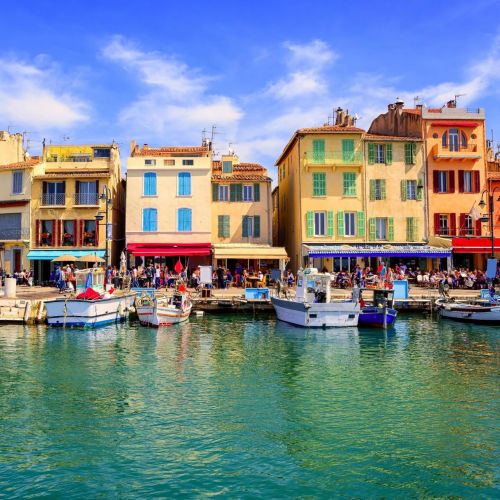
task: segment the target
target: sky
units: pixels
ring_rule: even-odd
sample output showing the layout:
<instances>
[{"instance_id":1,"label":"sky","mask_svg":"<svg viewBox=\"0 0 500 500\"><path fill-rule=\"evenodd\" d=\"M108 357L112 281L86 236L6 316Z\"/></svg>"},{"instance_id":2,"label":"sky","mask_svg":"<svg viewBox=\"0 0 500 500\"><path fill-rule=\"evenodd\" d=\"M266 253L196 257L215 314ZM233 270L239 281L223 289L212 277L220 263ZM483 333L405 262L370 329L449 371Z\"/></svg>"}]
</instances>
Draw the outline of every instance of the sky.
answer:
<instances>
[{"instance_id":1,"label":"sky","mask_svg":"<svg viewBox=\"0 0 500 500\"><path fill-rule=\"evenodd\" d=\"M25 132L31 154L39 154L43 138L52 143L119 143L123 160L128 155L131 140L152 145L200 145L203 129L209 134L215 124L214 147L219 154L234 149L241 161L262 163L275 178L275 160L297 128L323 125L339 106L358 116L357 126L368 128L372 120L399 96L411 108L417 95L421 104L439 107L459 93L458 106L486 108L487 135L500 142L500 0L439 2L427 0L399 2L384 1L280 1L149 1L136 2L53 0L26 0L22 2L2 1L0 40L0 129Z\"/></svg>"}]
</instances>

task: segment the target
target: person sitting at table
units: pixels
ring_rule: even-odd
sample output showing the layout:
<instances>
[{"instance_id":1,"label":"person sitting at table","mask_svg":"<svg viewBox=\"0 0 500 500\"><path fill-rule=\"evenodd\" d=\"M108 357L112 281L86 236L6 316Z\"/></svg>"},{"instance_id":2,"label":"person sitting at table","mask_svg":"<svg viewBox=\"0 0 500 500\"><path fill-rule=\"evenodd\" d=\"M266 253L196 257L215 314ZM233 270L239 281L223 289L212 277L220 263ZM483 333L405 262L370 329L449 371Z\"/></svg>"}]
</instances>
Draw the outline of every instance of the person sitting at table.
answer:
<instances>
[{"instance_id":1,"label":"person sitting at table","mask_svg":"<svg viewBox=\"0 0 500 500\"><path fill-rule=\"evenodd\" d=\"M228 269L226 269L226 286L229 286L233 281L233 277L230 270Z\"/></svg>"},{"instance_id":2,"label":"person sitting at table","mask_svg":"<svg viewBox=\"0 0 500 500\"><path fill-rule=\"evenodd\" d=\"M289 269L288 268L287 275L287 281L288 287L292 287L294 285L295 279L295 278L291 270Z\"/></svg>"},{"instance_id":3,"label":"person sitting at table","mask_svg":"<svg viewBox=\"0 0 500 500\"><path fill-rule=\"evenodd\" d=\"M243 287L245 287L246 288L248 284L247 281L249 277L249 274L247 270L245 269L244 268L242 275L241 280Z\"/></svg>"},{"instance_id":4,"label":"person sitting at table","mask_svg":"<svg viewBox=\"0 0 500 500\"><path fill-rule=\"evenodd\" d=\"M259 270L257 276L258 278L257 287L263 287L264 283L264 276L261 270Z\"/></svg>"}]
</instances>

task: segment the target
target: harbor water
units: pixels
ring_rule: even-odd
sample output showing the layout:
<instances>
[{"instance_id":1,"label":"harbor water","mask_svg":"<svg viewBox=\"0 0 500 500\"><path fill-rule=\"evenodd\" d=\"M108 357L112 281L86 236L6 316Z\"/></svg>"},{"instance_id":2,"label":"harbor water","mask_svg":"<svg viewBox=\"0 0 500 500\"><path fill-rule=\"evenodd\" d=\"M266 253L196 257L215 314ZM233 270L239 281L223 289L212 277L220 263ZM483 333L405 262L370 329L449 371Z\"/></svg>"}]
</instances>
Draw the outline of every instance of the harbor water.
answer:
<instances>
[{"instance_id":1,"label":"harbor water","mask_svg":"<svg viewBox=\"0 0 500 500\"><path fill-rule=\"evenodd\" d=\"M273 316L255 317L220 315L192 318L185 324L157 330L130 324L85 331L1 325L0 334L0 496L15 498L44 495L53 498L124 498L218 496L227 497L264 497L427 498L439 497L488 498L499 497L499 365L500 337L498 328L453 323L419 315L400 315L393 331L350 329L309 331L277 322Z\"/></svg>"}]
</instances>

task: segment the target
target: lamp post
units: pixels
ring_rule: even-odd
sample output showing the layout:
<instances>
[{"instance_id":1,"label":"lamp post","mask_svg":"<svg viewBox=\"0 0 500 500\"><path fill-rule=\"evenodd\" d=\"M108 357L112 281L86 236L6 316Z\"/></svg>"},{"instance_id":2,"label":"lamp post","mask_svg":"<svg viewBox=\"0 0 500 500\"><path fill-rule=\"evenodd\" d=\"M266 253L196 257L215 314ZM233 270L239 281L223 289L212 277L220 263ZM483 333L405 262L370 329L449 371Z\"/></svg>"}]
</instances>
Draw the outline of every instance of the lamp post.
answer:
<instances>
[{"instance_id":1,"label":"lamp post","mask_svg":"<svg viewBox=\"0 0 500 500\"><path fill-rule=\"evenodd\" d=\"M109 264L109 242L111 230L110 232L109 227L109 206L112 204L111 191L108 186L104 185L103 192L99 195L99 199L105 201L105 228L106 226L105 235L105 265L107 270ZM95 217L96 221L99 221L103 219L103 215L99 212Z\"/></svg>"},{"instance_id":2,"label":"lamp post","mask_svg":"<svg viewBox=\"0 0 500 500\"><path fill-rule=\"evenodd\" d=\"M491 249L491 258L494 259L495 244L494 231L494 196L496 191L500 189L500 186L496 186L490 193L488 190L484 190L481 194L481 199L478 205L482 210L486 205L484 198L484 196L487 192L488 200L489 219L490 227ZM500 202L500 197L495 200Z\"/></svg>"}]
</instances>

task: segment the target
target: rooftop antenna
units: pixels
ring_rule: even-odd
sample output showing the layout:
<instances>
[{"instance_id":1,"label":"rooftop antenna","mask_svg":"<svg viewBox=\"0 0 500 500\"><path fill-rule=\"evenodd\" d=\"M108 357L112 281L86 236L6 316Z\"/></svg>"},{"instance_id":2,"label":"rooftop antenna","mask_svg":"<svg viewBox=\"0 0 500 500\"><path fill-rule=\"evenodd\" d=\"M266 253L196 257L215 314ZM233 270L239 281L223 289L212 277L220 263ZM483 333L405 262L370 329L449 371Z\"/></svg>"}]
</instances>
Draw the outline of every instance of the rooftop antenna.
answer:
<instances>
[{"instance_id":1,"label":"rooftop antenna","mask_svg":"<svg viewBox=\"0 0 500 500\"><path fill-rule=\"evenodd\" d=\"M457 105L457 101L459 97L462 97L468 95L464 93L465 94L457 94L454 96L455 106Z\"/></svg>"},{"instance_id":2,"label":"rooftop antenna","mask_svg":"<svg viewBox=\"0 0 500 500\"><path fill-rule=\"evenodd\" d=\"M64 142L66 142L70 140L70 136L66 135L62 135L64 136L62 138Z\"/></svg>"},{"instance_id":3,"label":"rooftop antenna","mask_svg":"<svg viewBox=\"0 0 500 500\"><path fill-rule=\"evenodd\" d=\"M413 98L414 104L414 108L416 107L418 102L421 100L420 96L416 95L418 96L416 96Z\"/></svg>"}]
</instances>

